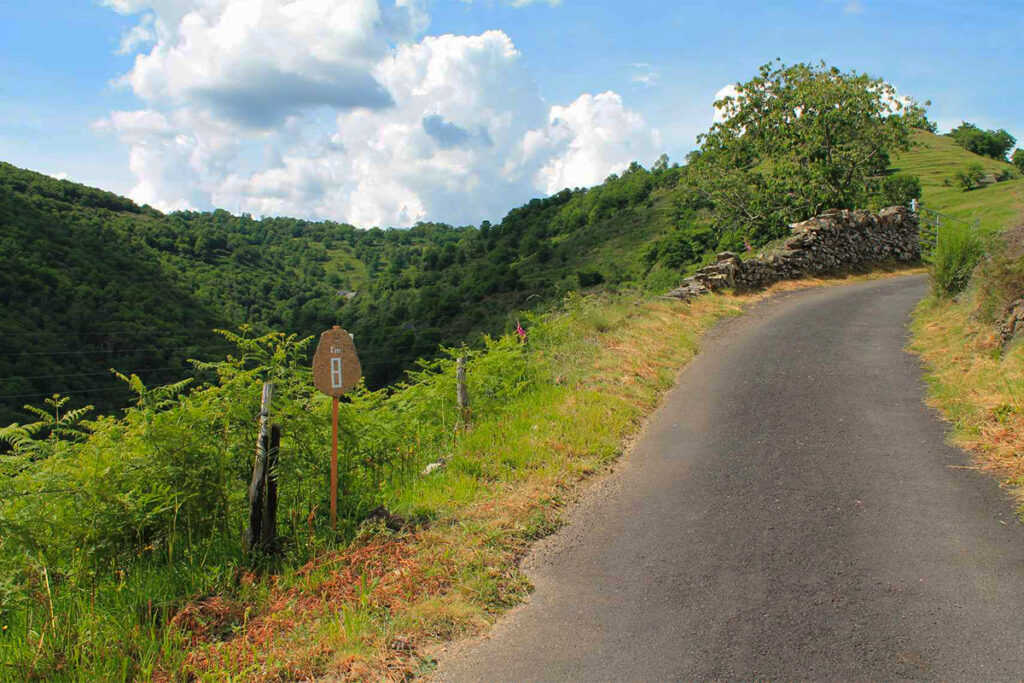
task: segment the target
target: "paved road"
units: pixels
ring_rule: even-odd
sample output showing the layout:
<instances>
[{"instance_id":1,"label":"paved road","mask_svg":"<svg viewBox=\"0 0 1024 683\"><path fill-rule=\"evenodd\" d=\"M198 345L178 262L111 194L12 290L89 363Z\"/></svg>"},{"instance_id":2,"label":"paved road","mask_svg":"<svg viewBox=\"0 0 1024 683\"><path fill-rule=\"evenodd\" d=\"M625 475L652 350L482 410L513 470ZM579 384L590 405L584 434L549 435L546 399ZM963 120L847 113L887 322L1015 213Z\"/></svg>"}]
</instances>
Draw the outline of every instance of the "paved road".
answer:
<instances>
[{"instance_id":1,"label":"paved road","mask_svg":"<svg viewBox=\"0 0 1024 683\"><path fill-rule=\"evenodd\" d=\"M675 680L708 679L1024 679L1024 529L994 482L961 466L967 457L943 443L945 427L922 404L924 389L918 362L904 351L908 313L927 290L923 277L916 276L786 294L723 326L705 345L652 421L627 463L595 490L571 516L570 523L536 551L525 566L537 588L529 603L499 622L488 637L460 644L441 656L437 679L450 681Z\"/></svg>"}]
</instances>

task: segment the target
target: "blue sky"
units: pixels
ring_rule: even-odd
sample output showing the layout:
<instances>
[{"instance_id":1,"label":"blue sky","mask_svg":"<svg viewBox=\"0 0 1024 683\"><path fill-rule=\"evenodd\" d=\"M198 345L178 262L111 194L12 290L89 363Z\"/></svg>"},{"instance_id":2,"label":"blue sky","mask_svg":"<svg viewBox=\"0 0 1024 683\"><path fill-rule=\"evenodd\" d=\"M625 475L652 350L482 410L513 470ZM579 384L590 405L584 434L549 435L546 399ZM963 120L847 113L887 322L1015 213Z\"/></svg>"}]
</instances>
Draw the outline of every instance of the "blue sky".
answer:
<instances>
[{"instance_id":1,"label":"blue sky","mask_svg":"<svg viewBox=\"0 0 1024 683\"><path fill-rule=\"evenodd\" d=\"M289 12L286 0L110 0L106 1L0 0L0 160L123 193L165 209L216 206L255 213L328 217L363 224L401 225L428 218L463 223L495 218L532 196L597 181L636 158L647 166L663 151L680 160L712 121L711 101L724 85L751 77L759 65L777 56L786 62L819 61L884 77L903 93L933 103L930 112L943 130L963 119L1024 136L1024 3L830 1L757 3L542 1L411 2L378 0L302 0ZM133 31L143 39L125 47L123 39Z\"/></svg>"}]
</instances>

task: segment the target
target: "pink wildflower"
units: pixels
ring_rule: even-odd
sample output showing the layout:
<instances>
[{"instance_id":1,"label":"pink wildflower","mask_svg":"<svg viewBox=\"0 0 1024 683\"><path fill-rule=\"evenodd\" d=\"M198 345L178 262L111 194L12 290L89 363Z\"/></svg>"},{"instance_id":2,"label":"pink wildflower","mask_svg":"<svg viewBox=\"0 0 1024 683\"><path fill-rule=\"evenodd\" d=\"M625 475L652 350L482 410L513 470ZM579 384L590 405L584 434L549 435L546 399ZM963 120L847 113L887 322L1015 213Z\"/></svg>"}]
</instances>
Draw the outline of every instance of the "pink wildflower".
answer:
<instances>
[{"instance_id":1,"label":"pink wildflower","mask_svg":"<svg viewBox=\"0 0 1024 683\"><path fill-rule=\"evenodd\" d=\"M517 319L516 331L522 342L525 342L527 337L527 333L525 329L521 325Z\"/></svg>"}]
</instances>

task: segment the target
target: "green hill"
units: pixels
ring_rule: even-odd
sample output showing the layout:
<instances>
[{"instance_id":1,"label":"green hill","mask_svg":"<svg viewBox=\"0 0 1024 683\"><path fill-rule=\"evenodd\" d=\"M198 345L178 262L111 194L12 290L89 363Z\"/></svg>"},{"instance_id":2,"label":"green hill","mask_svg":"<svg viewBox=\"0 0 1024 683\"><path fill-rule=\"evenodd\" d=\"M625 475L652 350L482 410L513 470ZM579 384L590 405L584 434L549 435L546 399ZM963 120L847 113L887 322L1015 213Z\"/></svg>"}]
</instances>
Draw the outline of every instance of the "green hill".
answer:
<instances>
[{"instance_id":1,"label":"green hill","mask_svg":"<svg viewBox=\"0 0 1024 683\"><path fill-rule=\"evenodd\" d=\"M949 137L918 130L914 135L914 148L893 157L894 170L920 177L922 189L922 205L967 220L979 219L983 224L999 229L1010 227L1024 208L1024 178L1019 177L986 185L966 192L949 181L957 170L971 163L980 163L989 176L1015 172L1011 164L975 154L959 146Z\"/></svg>"},{"instance_id":2,"label":"green hill","mask_svg":"<svg viewBox=\"0 0 1024 683\"><path fill-rule=\"evenodd\" d=\"M682 267L697 262L728 234L690 229L699 218L677 187L682 168L647 170L638 165L590 190L567 190L512 210L499 224L475 228L423 223L406 230L363 230L341 223L230 215L226 211L161 213L112 194L0 163L0 230L5 264L0 280L2 338L0 348L0 425L25 417L19 407L58 392L72 397L71 407L92 403L105 412L121 407L131 394L108 370L140 373L146 383L170 382L184 375L185 359L215 357L227 346L210 329L251 325L255 331L280 330L307 337L337 323L355 333L369 385L379 387L396 381L418 358L434 354L439 344L458 344L478 333L508 329L510 311L559 299L572 288L645 284L666 288L674 284Z\"/></svg>"},{"instance_id":3,"label":"green hill","mask_svg":"<svg viewBox=\"0 0 1024 683\"><path fill-rule=\"evenodd\" d=\"M636 164L592 189L569 189L511 210L498 225L460 226L426 223L407 229L363 230L343 223L229 215L227 211L161 213L112 194L0 163L0 234L5 264L0 276L0 324L6 333L0 340L0 425L26 417L20 407L58 392L72 397L71 407L92 404L106 412L122 407L131 395L108 369L139 373L147 384L171 382L187 374L186 358L216 358L227 346L210 329L250 325L255 333L275 329L307 337L337 323L355 333L368 385L379 388L399 380L418 358L433 356L439 344L454 345L515 326L511 314L525 307L543 308L575 289L636 287L662 292L719 249L742 250L750 233L713 218L712 208L687 185L687 168L661 162L648 170ZM925 206L1005 227L1022 204L1024 180L1000 182L967 192L943 183L961 166L977 161L992 175L1011 169L1008 164L977 156L955 145L949 138L918 131L912 150L894 157L893 170L920 176ZM767 239L748 238L754 248Z\"/></svg>"}]
</instances>

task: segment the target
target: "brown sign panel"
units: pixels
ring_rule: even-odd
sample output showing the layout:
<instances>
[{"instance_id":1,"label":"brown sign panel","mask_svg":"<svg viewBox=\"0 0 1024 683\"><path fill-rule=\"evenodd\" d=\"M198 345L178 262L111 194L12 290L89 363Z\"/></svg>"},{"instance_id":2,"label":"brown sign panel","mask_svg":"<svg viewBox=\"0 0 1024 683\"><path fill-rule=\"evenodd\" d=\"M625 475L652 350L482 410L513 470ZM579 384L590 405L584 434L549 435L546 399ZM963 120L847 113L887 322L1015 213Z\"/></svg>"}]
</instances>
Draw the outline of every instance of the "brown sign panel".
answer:
<instances>
[{"instance_id":1,"label":"brown sign panel","mask_svg":"<svg viewBox=\"0 0 1024 683\"><path fill-rule=\"evenodd\" d=\"M335 327L322 333L313 360L313 377L316 388L329 396L341 396L357 384L361 376L361 367L352 338L343 328Z\"/></svg>"}]
</instances>

